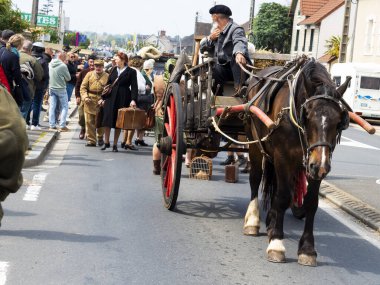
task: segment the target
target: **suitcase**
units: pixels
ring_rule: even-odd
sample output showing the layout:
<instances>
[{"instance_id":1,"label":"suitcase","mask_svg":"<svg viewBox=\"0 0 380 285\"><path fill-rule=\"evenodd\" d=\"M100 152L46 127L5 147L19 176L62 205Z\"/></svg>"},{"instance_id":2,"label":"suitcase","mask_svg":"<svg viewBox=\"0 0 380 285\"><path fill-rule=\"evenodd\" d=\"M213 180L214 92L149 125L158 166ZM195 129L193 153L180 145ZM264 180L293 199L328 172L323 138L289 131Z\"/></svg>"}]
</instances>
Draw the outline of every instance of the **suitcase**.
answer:
<instances>
[{"instance_id":1,"label":"suitcase","mask_svg":"<svg viewBox=\"0 0 380 285\"><path fill-rule=\"evenodd\" d=\"M145 125L146 121L146 114L144 110L136 108L128 107L130 108L122 108L118 110L118 115L116 124L116 128L128 130L141 129L143 129Z\"/></svg>"},{"instance_id":2,"label":"suitcase","mask_svg":"<svg viewBox=\"0 0 380 285\"><path fill-rule=\"evenodd\" d=\"M237 164L233 164L229 165L226 165L225 168L225 181L229 183L234 183L238 182L239 176L239 169Z\"/></svg>"}]
</instances>

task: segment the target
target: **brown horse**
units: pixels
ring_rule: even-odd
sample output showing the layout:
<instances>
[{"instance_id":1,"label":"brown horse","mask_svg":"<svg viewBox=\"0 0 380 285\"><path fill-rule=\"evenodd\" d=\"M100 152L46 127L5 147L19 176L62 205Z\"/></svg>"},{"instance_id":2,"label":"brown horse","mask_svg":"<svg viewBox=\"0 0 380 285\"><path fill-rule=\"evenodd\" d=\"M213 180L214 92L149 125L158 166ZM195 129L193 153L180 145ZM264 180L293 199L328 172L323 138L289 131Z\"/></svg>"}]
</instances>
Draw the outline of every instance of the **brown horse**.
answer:
<instances>
[{"instance_id":1,"label":"brown horse","mask_svg":"<svg viewBox=\"0 0 380 285\"><path fill-rule=\"evenodd\" d=\"M283 229L284 213L293 202L298 193L297 184L308 188L304 197L302 208L306 217L304 231L298 245L298 262L303 265L316 266L316 260L317 254L315 250L313 230L315 214L318 206L318 194L321 182L330 171L332 154L336 145L339 141L342 130L348 128L349 120L347 111L341 103L341 99L347 87L349 80L337 89L326 69L313 59L309 59L298 68L298 72L293 72L294 79L286 81L278 90L271 101L268 115L277 125L271 132L256 118L252 117L247 134L253 139L258 139L270 135L259 145L251 145L249 150L252 167L250 174L251 200L245 217L244 234L249 235L257 235L260 227L258 192L261 183L265 204L268 208L266 223L269 244L267 250L267 257L270 262L285 262L285 248L283 242L284 234ZM252 99L266 83L264 79L254 85L250 84L248 97ZM261 75L269 73L264 69Z\"/></svg>"}]
</instances>

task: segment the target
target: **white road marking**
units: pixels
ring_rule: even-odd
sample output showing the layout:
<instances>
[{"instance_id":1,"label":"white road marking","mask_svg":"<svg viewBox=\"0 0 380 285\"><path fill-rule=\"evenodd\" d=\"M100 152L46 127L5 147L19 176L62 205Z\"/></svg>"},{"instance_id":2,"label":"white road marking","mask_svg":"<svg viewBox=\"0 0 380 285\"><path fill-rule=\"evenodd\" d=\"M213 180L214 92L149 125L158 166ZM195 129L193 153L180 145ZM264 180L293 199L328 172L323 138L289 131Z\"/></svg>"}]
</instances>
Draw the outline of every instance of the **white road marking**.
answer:
<instances>
[{"instance_id":1,"label":"white road marking","mask_svg":"<svg viewBox=\"0 0 380 285\"><path fill-rule=\"evenodd\" d=\"M371 244L375 247L380 250L380 239L374 234L370 234L368 230L366 230L360 225L351 220L340 211L343 211L337 208L334 208L327 203L322 199L320 199L319 202L319 208L323 209L326 213L332 217L333 217L342 224L348 228L360 237L360 238L365 240ZM329 234L333 234L331 231ZM322 233L317 233L320 234Z\"/></svg>"},{"instance_id":2,"label":"white road marking","mask_svg":"<svg viewBox=\"0 0 380 285\"><path fill-rule=\"evenodd\" d=\"M378 179L377 181L376 179L376 184L379 184L380 186L380 179Z\"/></svg>"},{"instance_id":3,"label":"white road marking","mask_svg":"<svg viewBox=\"0 0 380 285\"><path fill-rule=\"evenodd\" d=\"M0 285L4 285L6 283L7 277L7 273L9 265L9 263L7 262L0 261Z\"/></svg>"},{"instance_id":4,"label":"white road marking","mask_svg":"<svg viewBox=\"0 0 380 285\"><path fill-rule=\"evenodd\" d=\"M44 183L48 174L46 173L40 173L33 176L33 179L31 183L27 188L26 192L23 198L24 201L29 201L33 202L37 201L41 190Z\"/></svg>"},{"instance_id":5,"label":"white road marking","mask_svg":"<svg viewBox=\"0 0 380 285\"><path fill-rule=\"evenodd\" d=\"M340 145L355 147L368 149L379 150L380 150L379 148L375 147L353 140L346 137L342 136L343 139L347 141L341 141Z\"/></svg>"}]
</instances>

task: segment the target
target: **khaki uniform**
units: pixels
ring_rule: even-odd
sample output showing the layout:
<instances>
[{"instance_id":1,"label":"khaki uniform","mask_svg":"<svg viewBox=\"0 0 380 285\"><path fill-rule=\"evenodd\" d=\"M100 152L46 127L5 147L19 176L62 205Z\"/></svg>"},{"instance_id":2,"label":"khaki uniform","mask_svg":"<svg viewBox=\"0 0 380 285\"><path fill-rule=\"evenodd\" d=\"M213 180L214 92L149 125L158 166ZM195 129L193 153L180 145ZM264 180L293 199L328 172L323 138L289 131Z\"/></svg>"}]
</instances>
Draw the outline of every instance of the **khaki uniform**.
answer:
<instances>
[{"instance_id":1,"label":"khaki uniform","mask_svg":"<svg viewBox=\"0 0 380 285\"><path fill-rule=\"evenodd\" d=\"M101 98L101 94L108 81L108 74L105 72L99 75L94 71L92 71L87 74L82 83L80 89L81 99L84 105L85 121L86 125L87 141L92 144L96 144L96 135L99 140L103 140L104 130L103 128L96 129L95 124L95 119L97 108L97 103ZM91 101L86 102L87 97Z\"/></svg>"},{"instance_id":2,"label":"khaki uniform","mask_svg":"<svg viewBox=\"0 0 380 285\"><path fill-rule=\"evenodd\" d=\"M20 114L19 108L13 98L4 87L0 83L0 202L3 202L10 193L15 193L19 189L23 182L23 178L21 172L25 159L25 155L28 145L28 140L25 127L25 122ZM0 222L3 215L2 209L0 204Z\"/></svg>"}]
</instances>

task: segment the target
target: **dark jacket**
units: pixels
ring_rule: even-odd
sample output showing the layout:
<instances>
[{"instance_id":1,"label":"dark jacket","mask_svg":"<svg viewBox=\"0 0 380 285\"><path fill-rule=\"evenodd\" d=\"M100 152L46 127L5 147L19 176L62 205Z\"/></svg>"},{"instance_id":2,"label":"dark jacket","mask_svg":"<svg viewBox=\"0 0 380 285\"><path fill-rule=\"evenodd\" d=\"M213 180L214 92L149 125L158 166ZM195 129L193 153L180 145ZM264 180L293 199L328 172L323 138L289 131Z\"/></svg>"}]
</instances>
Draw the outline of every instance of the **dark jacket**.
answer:
<instances>
[{"instance_id":1,"label":"dark jacket","mask_svg":"<svg viewBox=\"0 0 380 285\"><path fill-rule=\"evenodd\" d=\"M83 81L83 80L87 74L87 73L91 71L89 68L86 68L81 71L78 76L75 87L75 96L76 98L81 97L80 91L81 85Z\"/></svg>"},{"instance_id":2,"label":"dark jacket","mask_svg":"<svg viewBox=\"0 0 380 285\"><path fill-rule=\"evenodd\" d=\"M102 98L105 99L104 109L103 126L106 127L115 128L118 113L118 109L122 108L129 107L132 100L137 101L138 92L137 79L137 75L135 70L129 67L127 67L120 75L118 80L112 89L110 95ZM114 68L109 77L108 84L112 84L118 76L117 68Z\"/></svg>"},{"instance_id":3,"label":"dark jacket","mask_svg":"<svg viewBox=\"0 0 380 285\"><path fill-rule=\"evenodd\" d=\"M16 54L11 51L10 51L3 46L3 47L0 48L0 63L2 66L5 74L8 80L11 89L12 91L15 85L20 85L21 83L21 75L19 58Z\"/></svg>"},{"instance_id":4,"label":"dark jacket","mask_svg":"<svg viewBox=\"0 0 380 285\"><path fill-rule=\"evenodd\" d=\"M243 28L234 22L231 18L230 21L224 29L220 34L217 40L213 41L209 40L207 41L206 45L208 49L214 49L216 58L218 63L223 65L228 63L234 59L237 53L242 53L249 62L248 45L247 38L245 37L245 33Z\"/></svg>"},{"instance_id":5,"label":"dark jacket","mask_svg":"<svg viewBox=\"0 0 380 285\"><path fill-rule=\"evenodd\" d=\"M19 108L6 90L6 89L0 86L0 167L0 202L4 201L7 196L11 193L15 193L22 185L23 179L21 171L24 163L25 155L28 145L28 140L25 128L25 121L20 114Z\"/></svg>"},{"instance_id":6,"label":"dark jacket","mask_svg":"<svg viewBox=\"0 0 380 285\"><path fill-rule=\"evenodd\" d=\"M43 53L39 53L33 52L32 55L33 56L38 60L41 65L43 69L43 76L41 81L37 83L36 84L36 90L46 89L48 85L49 81L49 58ZM50 59L51 61L51 56Z\"/></svg>"},{"instance_id":7,"label":"dark jacket","mask_svg":"<svg viewBox=\"0 0 380 285\"><path fill-rule=\"evenodd\" d=\"M71 77L71 79L68 83L75 85L76 83L77 78L76 77L77 68L77 64L70 61L67 64L68 69Z\"/></svg>"}]
</instances>

